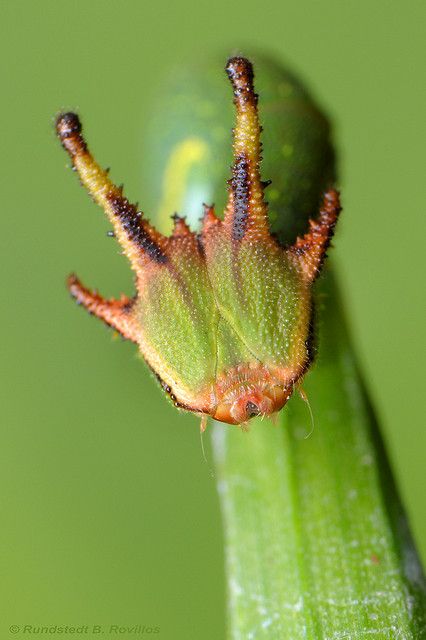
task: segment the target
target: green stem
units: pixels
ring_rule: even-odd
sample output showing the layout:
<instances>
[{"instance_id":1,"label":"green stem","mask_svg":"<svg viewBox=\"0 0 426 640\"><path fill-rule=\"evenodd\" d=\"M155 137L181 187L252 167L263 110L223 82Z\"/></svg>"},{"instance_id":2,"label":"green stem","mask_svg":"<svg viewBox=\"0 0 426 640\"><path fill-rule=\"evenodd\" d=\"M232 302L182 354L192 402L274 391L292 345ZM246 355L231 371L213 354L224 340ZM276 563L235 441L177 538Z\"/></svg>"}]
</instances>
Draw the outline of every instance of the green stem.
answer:
<instances>
[{"instance_id":1,"label":"green stem","mask_svg":"<svg viewBox=\"0 0 426 640\"><path fill-rule=\"evenodd\" d=\"M324 308L320 314L319 356L312 372L307 375L305 388L315 418L315 430L311 433L309 409L300 398L294 398L280 415L276 427L268 421L254 420L248 434L216 424L212 432L219 493L223 512L227 566L230 638L243 640L318 638L426 638L425 588L420 564L411 540L371 407L359 375L333 279L330 273L320 283Z\"/></svg>"}]
</instances>

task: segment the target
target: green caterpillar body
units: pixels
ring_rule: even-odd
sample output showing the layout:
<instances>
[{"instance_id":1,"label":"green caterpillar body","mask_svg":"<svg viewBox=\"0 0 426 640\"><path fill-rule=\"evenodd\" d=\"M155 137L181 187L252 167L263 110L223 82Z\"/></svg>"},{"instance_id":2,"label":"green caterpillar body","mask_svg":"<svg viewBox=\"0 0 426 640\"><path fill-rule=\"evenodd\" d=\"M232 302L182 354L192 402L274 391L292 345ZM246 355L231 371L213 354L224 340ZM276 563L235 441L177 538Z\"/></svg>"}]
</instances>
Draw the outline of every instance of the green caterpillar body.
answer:
<instances>
[{"instance_id":1,"label":"green caterpillar body","mask_svg":"<svg viewBox=\"0 0 426 640\"><path fill-rule=\"evenodd\" d=\"M199 229L200 203L214 204L219 215L224 209L227 197L226 184L231 175L232 151L229 141L233 118L232 104L229 98L229 86L222 72L223 60L203 65L193 65L173 71L160 88L144 133L143 158L150 158L149 163L143 161L144 183L151 185L148 211L155 212L153 219L162 231L169 232L171 228L170 212L174 210L186 216L193 229ZM259 95L260 120L262 127L262 176L271 183L266 192L271 229L283 244L292 243L297 236L305 232L309 218L315 216L319 206L322 193L335 182L335 159L328 120L301 82L286 68L264 55L256 55L252 58L256 74L256 91Z\"/></svg>"},{"instance_id":2,"label":"green caterpillar body","mask_svg":"<svg viewBox=\"0 0 426 640\"><path fill-rule=\"evenodd\" d=\"M226 70L232 89L236 115L232 151L229 141L231 93L228 86L206 70L174 75L168 95L160 96L166 118L157 107L147 139L152 148L145 156L154 173L146 179L157 199L155 229L94 160L83 137L81 124L76 114L61 114L57 121L58 135L82 181L97 203L103 207L136 275L136 296L109 301L83 286L74 276L68 281L72 295L86 308L134 342L176 406L201 415L203 430L208 416L230 424L245 425L251 417L272 415L285 405L312 362L312 285L319 272L340 210L338 193L329 187L333 176L333 159L327 122L299 83L292 76L272 63L259 63L256 68L264 133L262 149L253 67L247 59L239 56L227 60ZM263 192L269 187L269 205Z\"/></svg>"}]
</instances>

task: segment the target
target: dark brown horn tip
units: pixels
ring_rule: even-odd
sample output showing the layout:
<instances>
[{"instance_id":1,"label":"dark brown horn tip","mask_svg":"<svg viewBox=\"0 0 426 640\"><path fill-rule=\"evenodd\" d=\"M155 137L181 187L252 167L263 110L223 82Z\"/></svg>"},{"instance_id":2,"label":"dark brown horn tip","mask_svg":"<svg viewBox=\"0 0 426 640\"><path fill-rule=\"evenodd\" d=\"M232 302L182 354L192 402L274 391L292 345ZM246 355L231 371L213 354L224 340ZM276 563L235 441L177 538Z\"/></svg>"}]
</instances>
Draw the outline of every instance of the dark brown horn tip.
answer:
<instances>
[{"instance_id":1,"label":"dark brown horn tip","mask_svg":"<svg viewBox=\"0 0 426 640\"><path fill-rule=\"evenodd\" d=\"M233 86L236 98L244 96L254 96L253 81L254 76L252 63L246 58L238 56L229 59L226 65L225 69L230 80Z\"/></svg>"},{"instance_id":2,"label":"dark brown horn tip","mask_svg":"<svg viewBox=\"0 0 426 640\"><path fill-rule=\"evenodd\" d=\"M80 120L77 114L70 112L62 113L56 118L56 130L60 139L62 140L80 133L82 129Z\"/></svg>"}]
</instances>

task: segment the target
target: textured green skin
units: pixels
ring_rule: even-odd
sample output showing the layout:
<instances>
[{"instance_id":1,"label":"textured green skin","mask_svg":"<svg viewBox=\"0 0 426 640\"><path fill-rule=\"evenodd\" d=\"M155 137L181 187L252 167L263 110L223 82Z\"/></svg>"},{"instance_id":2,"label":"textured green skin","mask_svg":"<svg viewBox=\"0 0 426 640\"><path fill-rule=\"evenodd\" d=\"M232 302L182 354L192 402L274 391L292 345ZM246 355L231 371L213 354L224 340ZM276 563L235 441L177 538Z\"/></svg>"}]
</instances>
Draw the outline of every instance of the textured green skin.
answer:
<instances>
[{"instance_id":1,"label":"textured green skin","mask_svg":"<svg viewBox=\"0 0 426 640\"><path fill-rule=\"evenodd\" d=\"M173 380L178 380L180 385L188 394L199 392L209 383L213 383L215 372L215 338L214 331L217 323L215 307L206 270L194 258L191 252L187 252L182 260L175 260L173 267L177 277L170 277L169 271L159 270L145 285L138 301L138 320L151 346L161 357L162 368L155 367L161 378L171 385ZM191 345L190 354L187 345ZM196 368L193 363L199 363Z\"/></svg>"},{"instance_id":2,"label":"textured green skin","mask_svg":"<svg viewBox=\"0 0 426 640\"><path fill-rule=\"evenodd\" d=\"M372 410L357 368L334 281L329 273L320 284L322 299L327 301L321 320L320 354L313 372L307 376L305 387L315 415L316 429L308 439L304 439L310 429L307 408L295 398L281 414L278 429L255 418L248 436L217 423L213 432L216 473L224 520L228 589L229 637L235 640L317 640L325 638L360 640L371 638L418 640L426 637L426 599L425 582ZM279 152L289 126L286 105L269 95L269 104L280 104L281 111L266 115L262 105L268 105L262 86L266 78L289 75L258 59L255 63L256 85L260 98L260 116L265 128L265 138L271 134L270 128L279 125L276 148L265 149L264 178L275 178L275 187L282 196L283 216L273 222L282 240L291 241L295 234L305 230L311 207L332 172L321 155L331 158L327 126L321 118L312 119L311 149L304 134L305 113L319 113L305 96L290 128L299 135L295 153L287 164ZM220 85L217 95L208 94L217 104L217 123L228 119L224 87L218 82L216 71L207 78L205 72L187 76L192 113L174 111L172 95L163 108L164 122L173 110L172 137L168 144L166 130L157 157L162 167L174 140L190 131L211 141L210 184L202 172L193 172L186 187L184 201L190 203L207 187L217 203L223 190L224 173L230 163L230 138L212 140L212 117L202 116L206 86ZM292 163L303 154L305 175L312 175L309 206L300 171ZM193 117L199 107L200 117Z\"/></svg>"},{"instance_id":3,"label":"textured green skin","mask_svg":"<svg viewBox=\"0 0 426 640\"><path fill-rule=\"evenodd\" d=\"M232 245L219 240L215 246L215 257L209 267L210 279L219 286L215 287L215 300L222 317L237 335L241 336L250 353L267 366L290 366L297 363L302 363L306 357L306 348L305 343L309 333L310 307L310 293L308 285L304 284L300 274L289 260L283 259L282 251L273 252L269 244L264 246L260 240L253 246L249 243L243 244L238 253L238 258L233 257ZM229 364L234 365L244 363L245 357ZM240 277L234 275L235 263Z\"/></svg>"},{"instance_id":4,"label":"textured green skin","mask_svg":"<svg viewBox=\"0 0 426 640\"><path fill-rule=\"evenodd\" d=\"M190 237L176 237L169 253L167 269L151 266L140 290L137 303L137 320L143 334L143 341L152 351L152 357L147 356L152 367L182 405L200 411L209 406L211 394L215 394L217 380L227 380L229 371L240 365L249 366L262 364L270 370L290 371L288 379L292 378L293 371L302 372L308 356L306 342L309 337L310 305L310 287L301 276L300 270L282 250L267 237L254 243L242 241L237 248L227 233L220 237L214 233L202 257L194 250L195 240Z\"/></svg>"}]
</instances>

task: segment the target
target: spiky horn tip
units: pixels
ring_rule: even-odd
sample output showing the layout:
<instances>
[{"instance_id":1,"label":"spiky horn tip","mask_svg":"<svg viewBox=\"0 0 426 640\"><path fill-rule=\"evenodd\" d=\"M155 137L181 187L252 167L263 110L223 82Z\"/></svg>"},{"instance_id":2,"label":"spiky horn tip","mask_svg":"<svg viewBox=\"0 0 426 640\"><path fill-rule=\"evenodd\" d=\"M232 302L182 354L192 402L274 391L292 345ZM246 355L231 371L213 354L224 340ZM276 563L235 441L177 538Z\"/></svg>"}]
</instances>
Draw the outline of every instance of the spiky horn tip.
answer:
<instances>
[{"instance_id":1,"label":"spiky horn tip","mask_svg":"<svg viewBox=\"0 0 426 640\"><path fill-rule=\"evenodd\" d=\"M82 126L79 118L77 114L72 112L66 112L58 115L56 119L56 130L59 138L63 146L69 154L73 157L79 152L83 152L87 150L86 144L81 134L82 130Z\"/></svg>"},{"instance_id":2,"label":"spiky horn tip","mask_svg":"<svg viewBox=\"0 0 426 640\"><path fill-rule=\"evenodd\" d=\"M237 107L243 107L247 104L256 105L258 97L254 90L254 76L253 67L250 61L243 57L237 56L229 59L225 68L232 85L234 93L234 101Z\"/></svg>"}]
</instances>

